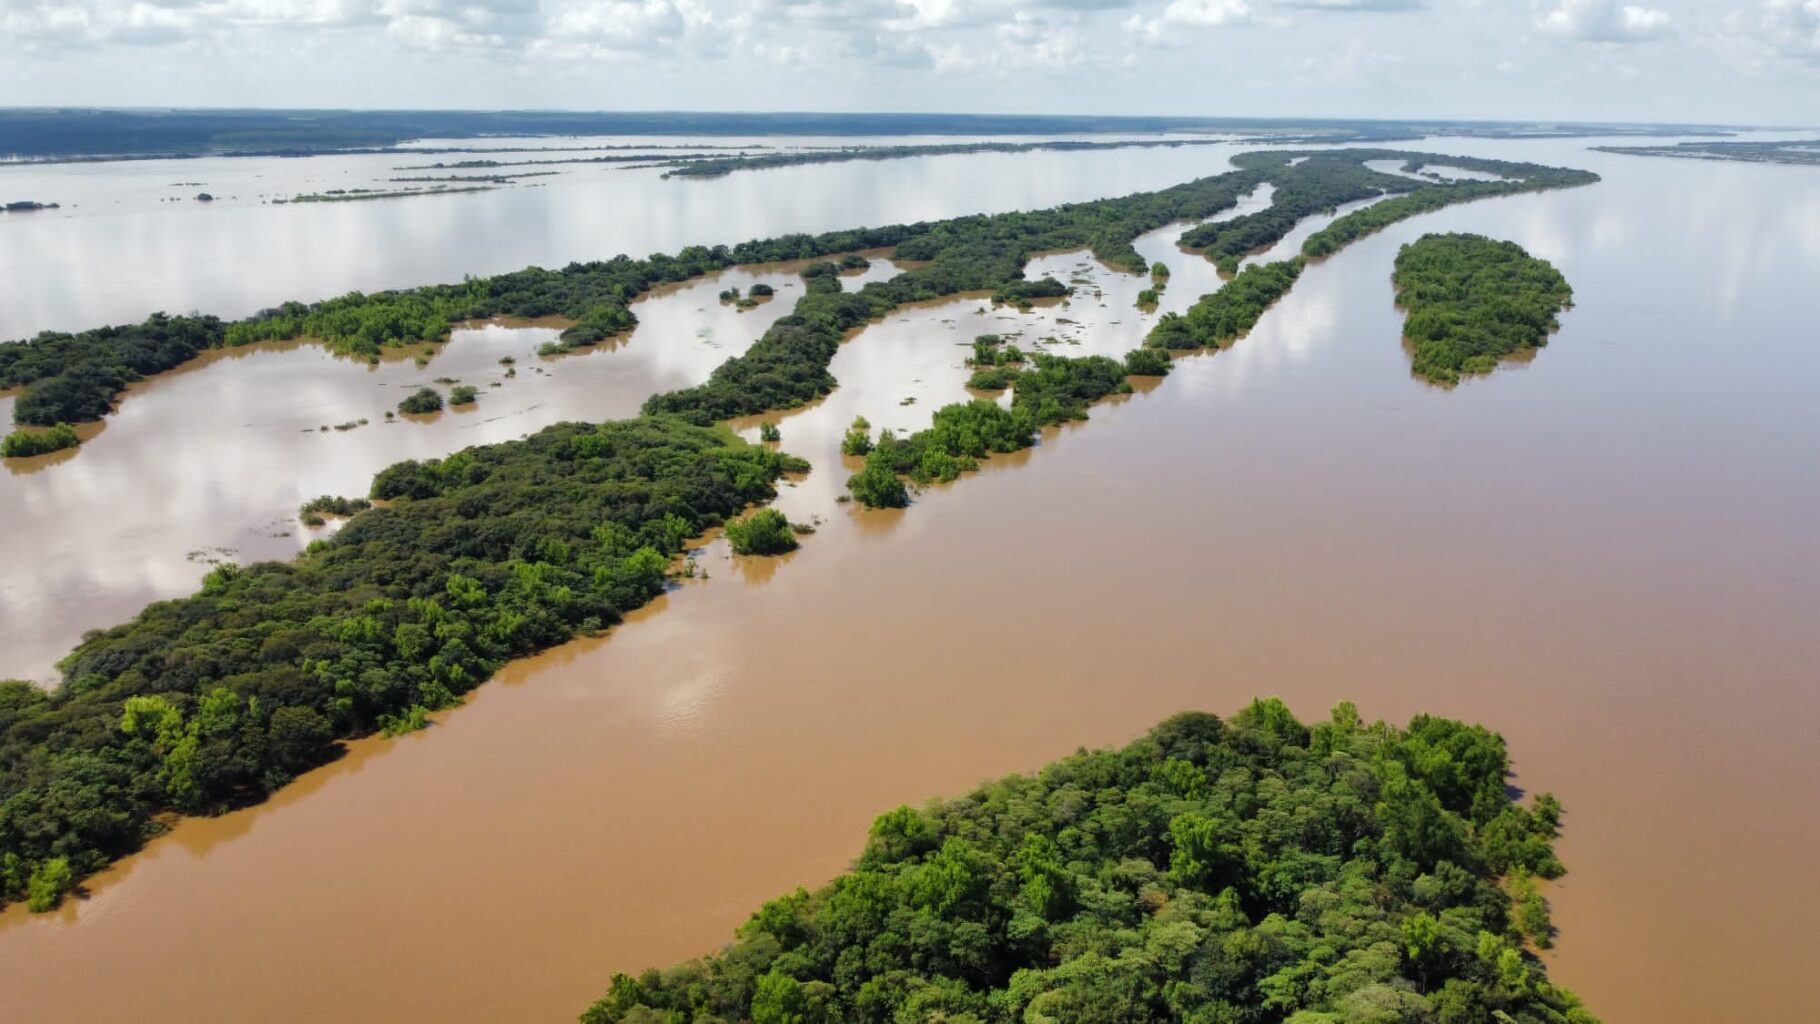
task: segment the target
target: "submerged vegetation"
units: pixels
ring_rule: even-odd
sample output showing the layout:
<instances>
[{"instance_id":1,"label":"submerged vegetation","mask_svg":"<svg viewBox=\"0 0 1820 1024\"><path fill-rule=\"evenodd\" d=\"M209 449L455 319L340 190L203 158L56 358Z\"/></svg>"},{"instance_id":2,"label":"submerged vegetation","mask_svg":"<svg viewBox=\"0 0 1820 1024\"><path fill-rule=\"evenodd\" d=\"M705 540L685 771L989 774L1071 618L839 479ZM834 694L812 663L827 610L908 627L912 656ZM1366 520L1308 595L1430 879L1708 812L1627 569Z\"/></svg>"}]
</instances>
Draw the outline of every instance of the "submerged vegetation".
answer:
<instances>
[{"instance_id":1,"label":"submerged vegetation","mask_svg":"<svg viewBox=\"0 0 1820 1024\"><path fill-rule=\"evenodd\" d=\"M1408 313L1404 334L1414 346L1413 371L1434 382L1452 384L1464 374L1489 373L1503 357L1546 345L1549 333L1559 328L1557 313L1571 305L1572 289L1552 264L1531 256L1517 244L1473 234L1429 234L1400 249L1393 276L1397 301Z\"/></svg>"},{"instance_id":2,"label":"submerged vegetation","mask_svg":"<svg viewBox=\"0 0 1820 1024\"><path fill-rule=\"evenodd\" d=\"M12 432L0 440L0 457L19 458L38 456L77 447L81 442L75 430L67 424L59 423L46 430L20 430Z\"/></svg>"},{"instance_id":3,"label":"submerged vegetation","mask_svg":"<svg viewBox=\"0 0 1820 1024\"><path fill-rule=\"evenodd\" d=\"M668 563L687 539L774 495L772 480L797 461L739 440L726 430L651 417L598 425L558 424L522 440L471 448L439 460L403 462L378 474L371 495L391 505L358 512L334 537L314 543L295 562L216 566L195 596L152 605L130 623L92 634L60 664L65 683L50 694L24 682L0 685L0 903L39 894L35 879L61 861L66 872L61 888L141 845L161 812L207 813L253 802L335 754L334 740L376 732L415 713L449 705L508 661L610 625L663 590Z\"/></svg>"},{"instance_id":4,"label":"submerged vegetation","mask_svg":"<svg viewBox=\"0 0 1820 1024\"><path fill-rule=\"evenodd\" d=\"M441 394L429 387L422 387L398 403L398 410L405 413L422 415L441 411L445 405Z\"/></svg>"},{"instance_id":5,"label":"submerged vegetation","mask_svg":"<svg viewBox=\"0 0 1820 1024\"><path fill-rule=\"evenodd\" d=\"M351 498L329 495L324 495L304 503L300 507L300 515L331 515L339 517L348 517L373 507L371 501L363 498Z\"/></svg>"},{"instance_id":6,"label":"submerged vegetation","mask_svg":"<svg viewBox=\"0 0 1820 1024\"><path fill-rule=\"evenodd\" d=\"M483 681L504 662L611 624L658 593L683 542L774 496L773 480L802 462L736 438L717 420L790 408L826 395L835 383L827 368L846 333L906 303L967 293L1067 289L1022 277L1032 253L1081 248L1136 275L1151 271L1131 243L1145 231L1226 211L1261 182L1293 179L1299 168L1280 157L1159 191L1040 210L808 235L525 271L445 285L282 306L230 325L214 318L153 316L144 323L0 345L0 388L25 387L15 405L20 422L51 424L100 417L125 384L222 345L304 336L351 353L445 338L449 324L482 317L560 315L576 320L580 340L634 324L628 303L654 286L741 264L815 258L795 307L701 385L651 397L639 418L597 425L560 423L521 440L467 449L443 459L398 463L377 475L368 497L387 506L359 512L292 562L217 566L193 597L153 604L130 623L90 634L60 665L62 684L50 693L24 683L0 684L0 902L22 899L48 907L85 875L140 846L165 812L209 813L255 801L334 755L338 739L410 728ZM1161 350L1119 359L1021 355L996 339L975 349L978 369L1004 371L1014 392L1008 408L983 400L938 408L930 427L902 439L857 420L841 448L867 461L848 486L854 498L872 507L907 504L906 483L953 480L989 455L1030 446L1041 427L1083 417L1091 402L1130 389L1129 376L1168 368ZM1244 329L1293 279L1300 260L1249 268L1224 289L1250 305L1183 319L1190 339ZM847 292L831 256L885 247L913 268ZM757 513L744 523L750 545L779 544L790 524ZM1569 173L1505 164L1552 183ZM1439 194L1452 187L1394 179Z\"/></svg>"},{"instance_id":7,"label":"submerged vegetation","mask_svg":"<svg viewBox=\"0 0 1820 1024\"><path fill-rule=\"evenodd\" d=\"M1005 379L1014 392L1009 410L987 399L951 404L936 410L931 427L902 438L884 430L875 445L858 426L843 443L843 453L866 455L866 465L847 482L853 499L870 508L903 507L909 502L900 474L919 484L949 482L977 468L978 460L992 454L1014 452L1034 445L1038 428L1085 417L1087 406L1105 396L1132 390L1126 376L1154 369L1148 362L1136 370L1117 360L1102 356L1072 358L1039 354L1032 357L1030 369L993 368L990 384ZM982 379L977 372L968 386Z\"/></svg>"},{"instance_id":8,"label":"submerged vegetation","mask_svg":"<svg viewBox=\"0 0 1820 1024\"><path fill-rule=\"evenodd\" d=\"M1285 261L1247 266L1222 288L1201 298L1184 314L1165 313L1145 339L1148 346L1172 350L1181 350L1220 347L1243 335L1253 327L1268 307L1288 292L1303 268L1303 260L1299 257Z\"/></svg>"},{"instance_id":9,"label":"submerged vegetation","mask_svg":"<svg viewBox=\"0 0 1820 1024\"><path fill-rule=\"evenodd\" d=\"M778 555L794 550L799 546L793 526L783 513L773 508L763 508L742 519L731 522L726 526L726 532L734 552L743 555Z\"/></svg>"},{"instance_id":10,"label":"submerged vegetation","mask_svg":"<svg viewBox=\"0 0 1820 1024\"><path fill-rule=\"evenodd\" d=\"M1227 722L1199 712L1175 716L1124 749L1077 753L1030 776L1012 775L956 799L879 816L854 868L813 894L800 889L760 907L724 951L665 970L615 976L606 995L581 1016L585 1023L897 1024L904 1022L1086 1024L1393 1024L1595 1024L1596 1019L1525 948L1527 892L1514 903L1499 881L1562 873L1552 849L1560 807L1545 794L1528 809L1510 799L1505 742L1481 727L1420 715L1403 728L1364 722L1350 702L1336 706L1329 721L1306 727L1279 700L1257 700Z\"/></svg>"},{"instance_id":11,"label":"submerged vegetation","mask_svg":"<svg viewBox=\"0 0 1820 1024\"><path fill-rule=\"evenodd\" d=\"M740 264L825 257L894 246L896 258L927 263L844 296L836 284L776 323L747 355L721 368L706 386L662 397L657 405L709 420L798 404L826 393L832 382L824 370L841 333L904 303L970 291L986 291L1012 303L1067 294L1065 284L1023 281L1022 266L1036 252L1084 247L1110 265L1140 274L1151 267L1131 246L1136 236L1177 220L1205 221L1266 181L1303 204L1325 202L1369 188L1412 193L1347 215L1309 239L1303 252L1318 256L1384 224L1449 202L1596 181L1596 175L1529 164L1362 149L1311 154L1274 151L1241 155L1235 171L1152 192L1032 211L769 239L726 246L684 248L679 254L575 263L558 270L535 268L445 285L371 294L355 293L315 303L288 303L229 324L214 317L154 315L141 324L42 334L29 341L0 344L0 389L25 388L15 405L15 421L31 425L86 422L104 417L118 393L134 380L173 368L208 349L270 340L311 339L344 354L375 356L383 349L446 339L452 323L501 316L561 316L576 321L563 335L557 350L599 342L636 325L628 303L658 284L685 280ZM1198 236L1219 258L1239 246L1274 242L1294 224L1279 217L1254 214L1224 222L1218 231ZM1433 161L1499 174L1505 181L1442 184L1369 171L1363 161L1399 158L1416 168Z\"/></svg>"}]
</instances>

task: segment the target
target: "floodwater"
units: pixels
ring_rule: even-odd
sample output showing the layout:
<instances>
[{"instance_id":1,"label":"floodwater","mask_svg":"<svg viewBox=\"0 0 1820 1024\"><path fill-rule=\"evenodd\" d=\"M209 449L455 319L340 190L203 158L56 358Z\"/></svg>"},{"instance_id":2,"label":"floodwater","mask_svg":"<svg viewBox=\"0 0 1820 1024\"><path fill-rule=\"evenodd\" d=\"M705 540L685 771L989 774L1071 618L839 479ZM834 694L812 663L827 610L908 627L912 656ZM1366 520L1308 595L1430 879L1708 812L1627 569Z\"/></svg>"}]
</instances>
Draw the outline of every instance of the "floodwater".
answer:
<instances>
[{"instance_id":1,"label":"floodwater","mask_svg":"<svg viewBox=\"0 0 1820 1024\"><path fill-rule=\"evenodd\" d=\"M672 253L689 244L732 244L748 239L1040 207L1158 188L1224 170L1236 145L1198 145L1189 147L936 156L745 171L714 179L662 179L663 169L584 164L448 171L399 170L414 165L481 158L473 153L426 156L378 154L306 158L223 158L46 165L0 163L0 201L61 203L58 209L0 215L0 279L7 282L6 301L0 304L0 340L139 320L157 310L240 317L289 299L312 301L356 290L369 292L626 254ZM398 189L398 176L505 174L554 171L490 191L344 202L271 205L268 200L337 189ZM662 145L767 145L775 147L923 144L988 141L937 136L912 138L660 139ZM650 144L649 138L590 137L569 139L483 140L489 146L593 146ZM612 154L527 152L501 160L584 158ZM212 203L194 201L201 190L217 197ZM472 147L476 140L442 141Z\"/></svg>"},{"instance_id":2,"label":"floodwater","mask_svg":"<svg viewBox=\"0 0 1820 1024\"><path fill-rule=\"evenodd\" d=\"M603 991L610 975L713 950L762 899L833 876L857 853L873 815L1090 746L1121 743L1184 707L1231 713L1256 694L1280 694L1307 718L1346 698L1390 720L1428 711L1485 722L1508 738L1525 789L1555 791L1567 808L1550 969L1610 1024L1808 1019L1820 996L1813 971L1820 848L1820 536L1820 418L1808 412L1820 375L1806 296L1820 275L1820 177L1807 168L1605 157L1576 142L1441 142L1421 148L1592 168L1607 178L1592 188L1479 202L1406 222L1308 267L1293 291L1231 350L1179 359L1171 376L893 513L842 505L838 434L855 415L905 431L964 394L966 342L986 331L1070 353L1123 353L1155 315L1134 307L1143 279L1113 274L1079 253L1044 257L1046 272L1089 280L1071 300L1022 315L968 296L897 312L848 341L832 367L843 386L822 403L778 417L783 446L816 466L779 504L819 529L782 560L734 560L717 541L699 553L710 578L686 583L612 632L512 666L421 734L365 742L257 809L191 822L90 882L91 896L50 915L0 914L0 1016L12 1020L565 1020ZM1397 247L1429 230L1472 230L1515 241L1559 266L1577 292L1561 331L1537 357L1445 391L1411 378L1388 278ZM1173 246L1171 228L1139 246L1173 268L1165 310L1210 280ZM557 381L659 346L649 320L622 349L558 361ZM57 479L99 455L153 385L75 459L0 487ZM230 394L259 355L189 374ZM353 445L419 425L374 426L310 440ZM682 327L660 344L695 343Z\"/></svg>"},{"instance_id":3,"label":"floodwater","mask_svg":"<svg viewBox=\"0 0 1820 1024\"><path fill-rule=\"evenodd\" d=\"M330 527L313 530L299 522L298 505L322 494L364 496L375 473L402 459L440 457L465 446L512 439L564 420L594 421L634 415L649 394L699 383L725 359L741 353L801 295L800 262L734 268L695 281L662 286L632 303L640 324L624 337L555 357L538 356L538 347L559 337L560 327L475 323L457 328L446 345L412 347L375 365L334 356L316 344L283 343L212 352L180 370L141 383L126 393L117 413L85 429L83 447L38 458L0 460L0 559L9 569L0 581L0 678L55 679L54 664L89 630L127 621L148 603L192 593L212 563L290 558ZM448 393L451 381L479 388L478 401L428 416L384 417L407 395L424 385ZM763 282L777 294L746 311L718 300L720 290ZM876 262L849 285L896 274L894 265L875 252ZM0 414L10 422L10 399L3 399ZM414 356L432 353L420 367Z\"/></svg>"}]
</instances>

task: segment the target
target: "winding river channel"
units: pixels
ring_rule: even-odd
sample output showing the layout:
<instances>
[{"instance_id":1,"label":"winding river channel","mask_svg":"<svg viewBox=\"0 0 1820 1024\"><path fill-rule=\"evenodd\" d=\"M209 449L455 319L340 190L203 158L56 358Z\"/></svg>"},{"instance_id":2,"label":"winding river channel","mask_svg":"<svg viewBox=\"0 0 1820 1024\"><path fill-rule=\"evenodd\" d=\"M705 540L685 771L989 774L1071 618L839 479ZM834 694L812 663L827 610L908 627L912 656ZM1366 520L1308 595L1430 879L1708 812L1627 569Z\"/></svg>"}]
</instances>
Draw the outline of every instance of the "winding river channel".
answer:
<instances>
[{"instance_id":1,"label":"winding river channel","mask_svg":"<svg viewBox=\"0 0 1820 1024\"><path fill-rule=\"evenodd\" d=\"M899 310L847 341L831 368L842 386L824 401L776 418L784 447L815 466L778 504L819 529L782 559L740 560L712 539L696 555L708 578L686 581L610 633L515 664L419 734L366 741L254 809L180 824L53 914L0 913L0 1021L571 1019L612 976L715 949L761 900L842 871L875 815L1089 747L1121 743L1184 707L1231 713L1255 695L1279 694L1307 719L1348 698L1371 718L1431 712L1483 722L1508 738L1523 789L1555 792L1567 808L1550 969L1610 1024L1808 1019L1819 1002L1814 923L1820 913L1820 557L1820 426L1813 290L1820 277L1820 174L1809 168L1644 159L1588 152L1599 140L1436 140L1405 147L1588 168L1606 179L1592 187L1467 204L1398 225L1310 266L1292 292L1231 350L1179 359L1172 375L894 512L837 504L847 473L837 442L854 415L907 431L965 392L967 342L988 331L1065 354L1124 353L1159 316L1220 285L1210 264L1175 247L1184 224L1147 234L1137 247L1174 270L1158 312L1135 307L1140 280L1073 252L1044 255L1028 272L1075 281L1074 297L1020 314L973 295ZM302 499L361 491L377 468L574 420L630 415L647 394L702 379L794 301L794 266L742 268L642 298L633 334L601 350L539 358L549 324L465 324L430 363L354 364L301 345L226 354L138 386L80 451L0 469L0 676L44 678L81 633L193 589L212 559L286 557L315 535L295 517ZM142 198L0 221L0 270L27 300L0 304L6 337L194 306L234 315L280 300L771 234L1036 206L1161 186L1223 169L1229 149L966 156L789 168L697 182L597 169L496 192L314 207L159 203L153 183L327 173L316 161L208 161L66 169L0 167L0 194L53 201L60 175L110 174L139 181ZM1398 246L1434 229L1513 239L1562 269L1576 300L1546 350L1449 391L1412 378L1388 278ZM441 376L480 386L478 408L405 423L381 418L408 389ZM741 313L715 293L764 280L778 298ZM868 279L895 272L877 253Z\"/></svg>"}]
</instances>

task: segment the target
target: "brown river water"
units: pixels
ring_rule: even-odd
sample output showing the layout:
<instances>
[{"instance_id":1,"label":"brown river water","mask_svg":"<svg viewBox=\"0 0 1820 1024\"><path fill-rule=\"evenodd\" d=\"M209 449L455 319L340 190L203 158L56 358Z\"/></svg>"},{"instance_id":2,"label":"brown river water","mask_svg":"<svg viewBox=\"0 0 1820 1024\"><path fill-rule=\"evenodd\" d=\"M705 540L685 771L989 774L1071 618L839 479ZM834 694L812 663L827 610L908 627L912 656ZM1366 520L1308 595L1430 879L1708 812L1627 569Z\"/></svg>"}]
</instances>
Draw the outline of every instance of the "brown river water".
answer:
<instances>
[{"instance_id":1,"label":"brown river water","mask_svg":"<svg viewBox=\"0 0 1820 1024\"><path fill-rule=\"evenodd\" d=\"M1591 167L1607 178L1591 188L1472 204L1407 222L1309 267L1292 293L1230 351L1178 360L1173 375L893 513L843 506L838 436L854 415L907 431L964 394L966 342L987 331L1067 354L1126 351L1157 316L1132 305L1143 283L1070 252L1043 257L1030 271L1083 280L1072 300L1020 315L971 296L899 311L850 340L832 366L843 386L819 404L778 417L785 447L816 466L778 504L819 529L790 557L745 561L710 541L698 556L709 578L685 583L611 633L512 666L421 734L363 742L260 807L179 827L89 883L90 896L50 915L0 914L0 1020L566 1020L604 990L610 975L713 950L761 900L843 870L874 815L1091 746L1122 743L1181 708L1232 712L1256 694L1280 694L1307 718L1346 698L1375 718L1429 711L1485 722L1508 738L1524 789L1554 791L1567 807L1550 970L1612 1024L1810 1019L1817 1004L1820 832L1820 458L1811 290L1820 277L1820 178L1809 169L1644 160L1583 152L1581 142L1437 142L1421 148ZM793 294L746 314L719 306L713 280L645 300L641 327L617 348L545 362L531 354L547 327L463 330L428 367L350 365L308 348L248 354L149 383L72 460L0 480L10 536L4 597L6 674L41 674L58 646L28 640L120 618L148 596L184 592L199 574L187 544L275 555L304 542L294 504L322 491L357 493L378 464L521 433L558 417L619 415L746 345ZM1429 230L1474 230L1517 241L1563 270L1577 299L1546 351L1450 391L1412 380L1387 277L1398 246ZM470 412L384 426L377 415L423 378L499 379L498 355L515 354L517 374ZM1211 266L1174 248L1180 226L1147 235L1139 249L1174 269L1161 309L1179 309L1218 283ZM315 428L364 415L374 423L345 433Z\"/></svg>"}]
</instances>

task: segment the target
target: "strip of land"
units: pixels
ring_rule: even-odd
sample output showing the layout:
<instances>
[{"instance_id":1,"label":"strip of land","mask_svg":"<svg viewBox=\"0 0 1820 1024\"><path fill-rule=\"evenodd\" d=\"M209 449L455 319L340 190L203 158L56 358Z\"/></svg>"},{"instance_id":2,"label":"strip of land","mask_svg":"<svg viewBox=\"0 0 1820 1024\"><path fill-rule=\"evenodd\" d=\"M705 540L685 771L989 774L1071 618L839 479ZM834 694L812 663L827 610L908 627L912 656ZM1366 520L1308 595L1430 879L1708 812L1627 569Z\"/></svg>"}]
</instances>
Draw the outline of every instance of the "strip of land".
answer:
<instances>
[{"instance_id":1,"label":"strip of land","mask_svg":"<svg viewBox=\"0 0 1820 1024\"><path fill-rule=\"evenodd\" d=\"M211 813L254 802L337 753L337 739L412 728L513 660L608 626L662 590L666 566L688 540L772 495L776 477L802 464L731 436L718 420L801 406L836 386L828 368L846 333L908 303L965 293L996 294L1009 303L1068 291L1059 281L1023 278L1034 253L1083 249L1129 273L1150 273L1133 240L1167 223L1208 220L1266 181L1292 193L1373 182L1401 194L1337 220L1305 244L1327 253L1379 226L1457 201L1591 183L1596 175L1541 166L1369 150L1255 154L1237 170L1153 192L1041 210L780 238L505 274L446 285L280 306L241 321L156 315L145 323L0 346L0 380L27 387L15 405L56 422L101 416L129 375L169 370L205 348L307 336L339 351L376 355L384 346L446 339L452 321L511 315L570 317L567 343L588 345L636 323L626 303L655 286L732 266L890 248L913 268L848 293L832 262L809 266L796 307L700 385L651 397L639 418L596 425L560 423L527 438L393 466L376 476L369 497L389 504L356 513L341 530L291 562L217 567L194 596L153 605L130 623L91 634L59 665L63 683L50 693L23 682L0 684L0 898L50 908L85 875L138 848L168 812ZM914 465L880 439L866 472L951 479L983 454L1029 444L1037 424L1080 415L1089 401L1123 387L1128 374L1158 372L1162 348L1216 346L1237 335L1294 279L1241 289L1246 306L1221 298L1272 263L1247 270L1126 360L1041 358L1015 376L1012 409L967 402L938 411L934 427L911 437ZM1500 175L1497 183L1439 184L1369 171L1361 162L1389 157L1479 168Z\"/></svg>"},{"instance_id":2,"label":"strip of land","mask_svg":"<svg viewBox=\"0 0 1820 1024\"><path fill-rule=\"evenodd\" d=\"M1626 155L1741 162L1783 164L1805 166L1820 166L1820 139L1774 141L1699 141L1657 146L1591 146L1595 151Z\"/></svg>"},{"instance_id":3,"label":"strip of land","mask_svg":"<svg viewBox=\"0 0 1820 1024\"><path fill-rule=\"evenodd\" d=\"M1110 149L1148 148L1173 148L1222 144L1228 141L1223 139L1172 139L1093 142L1074 140L1021 143L976 143L863 147L700 158L690 160L665 173L664 177L721 177L738 171L854 161L877 161L929 156L970 155L989 153L1022 153L1047 151L1070 152Z\"/></svg>"}]
</instances>

